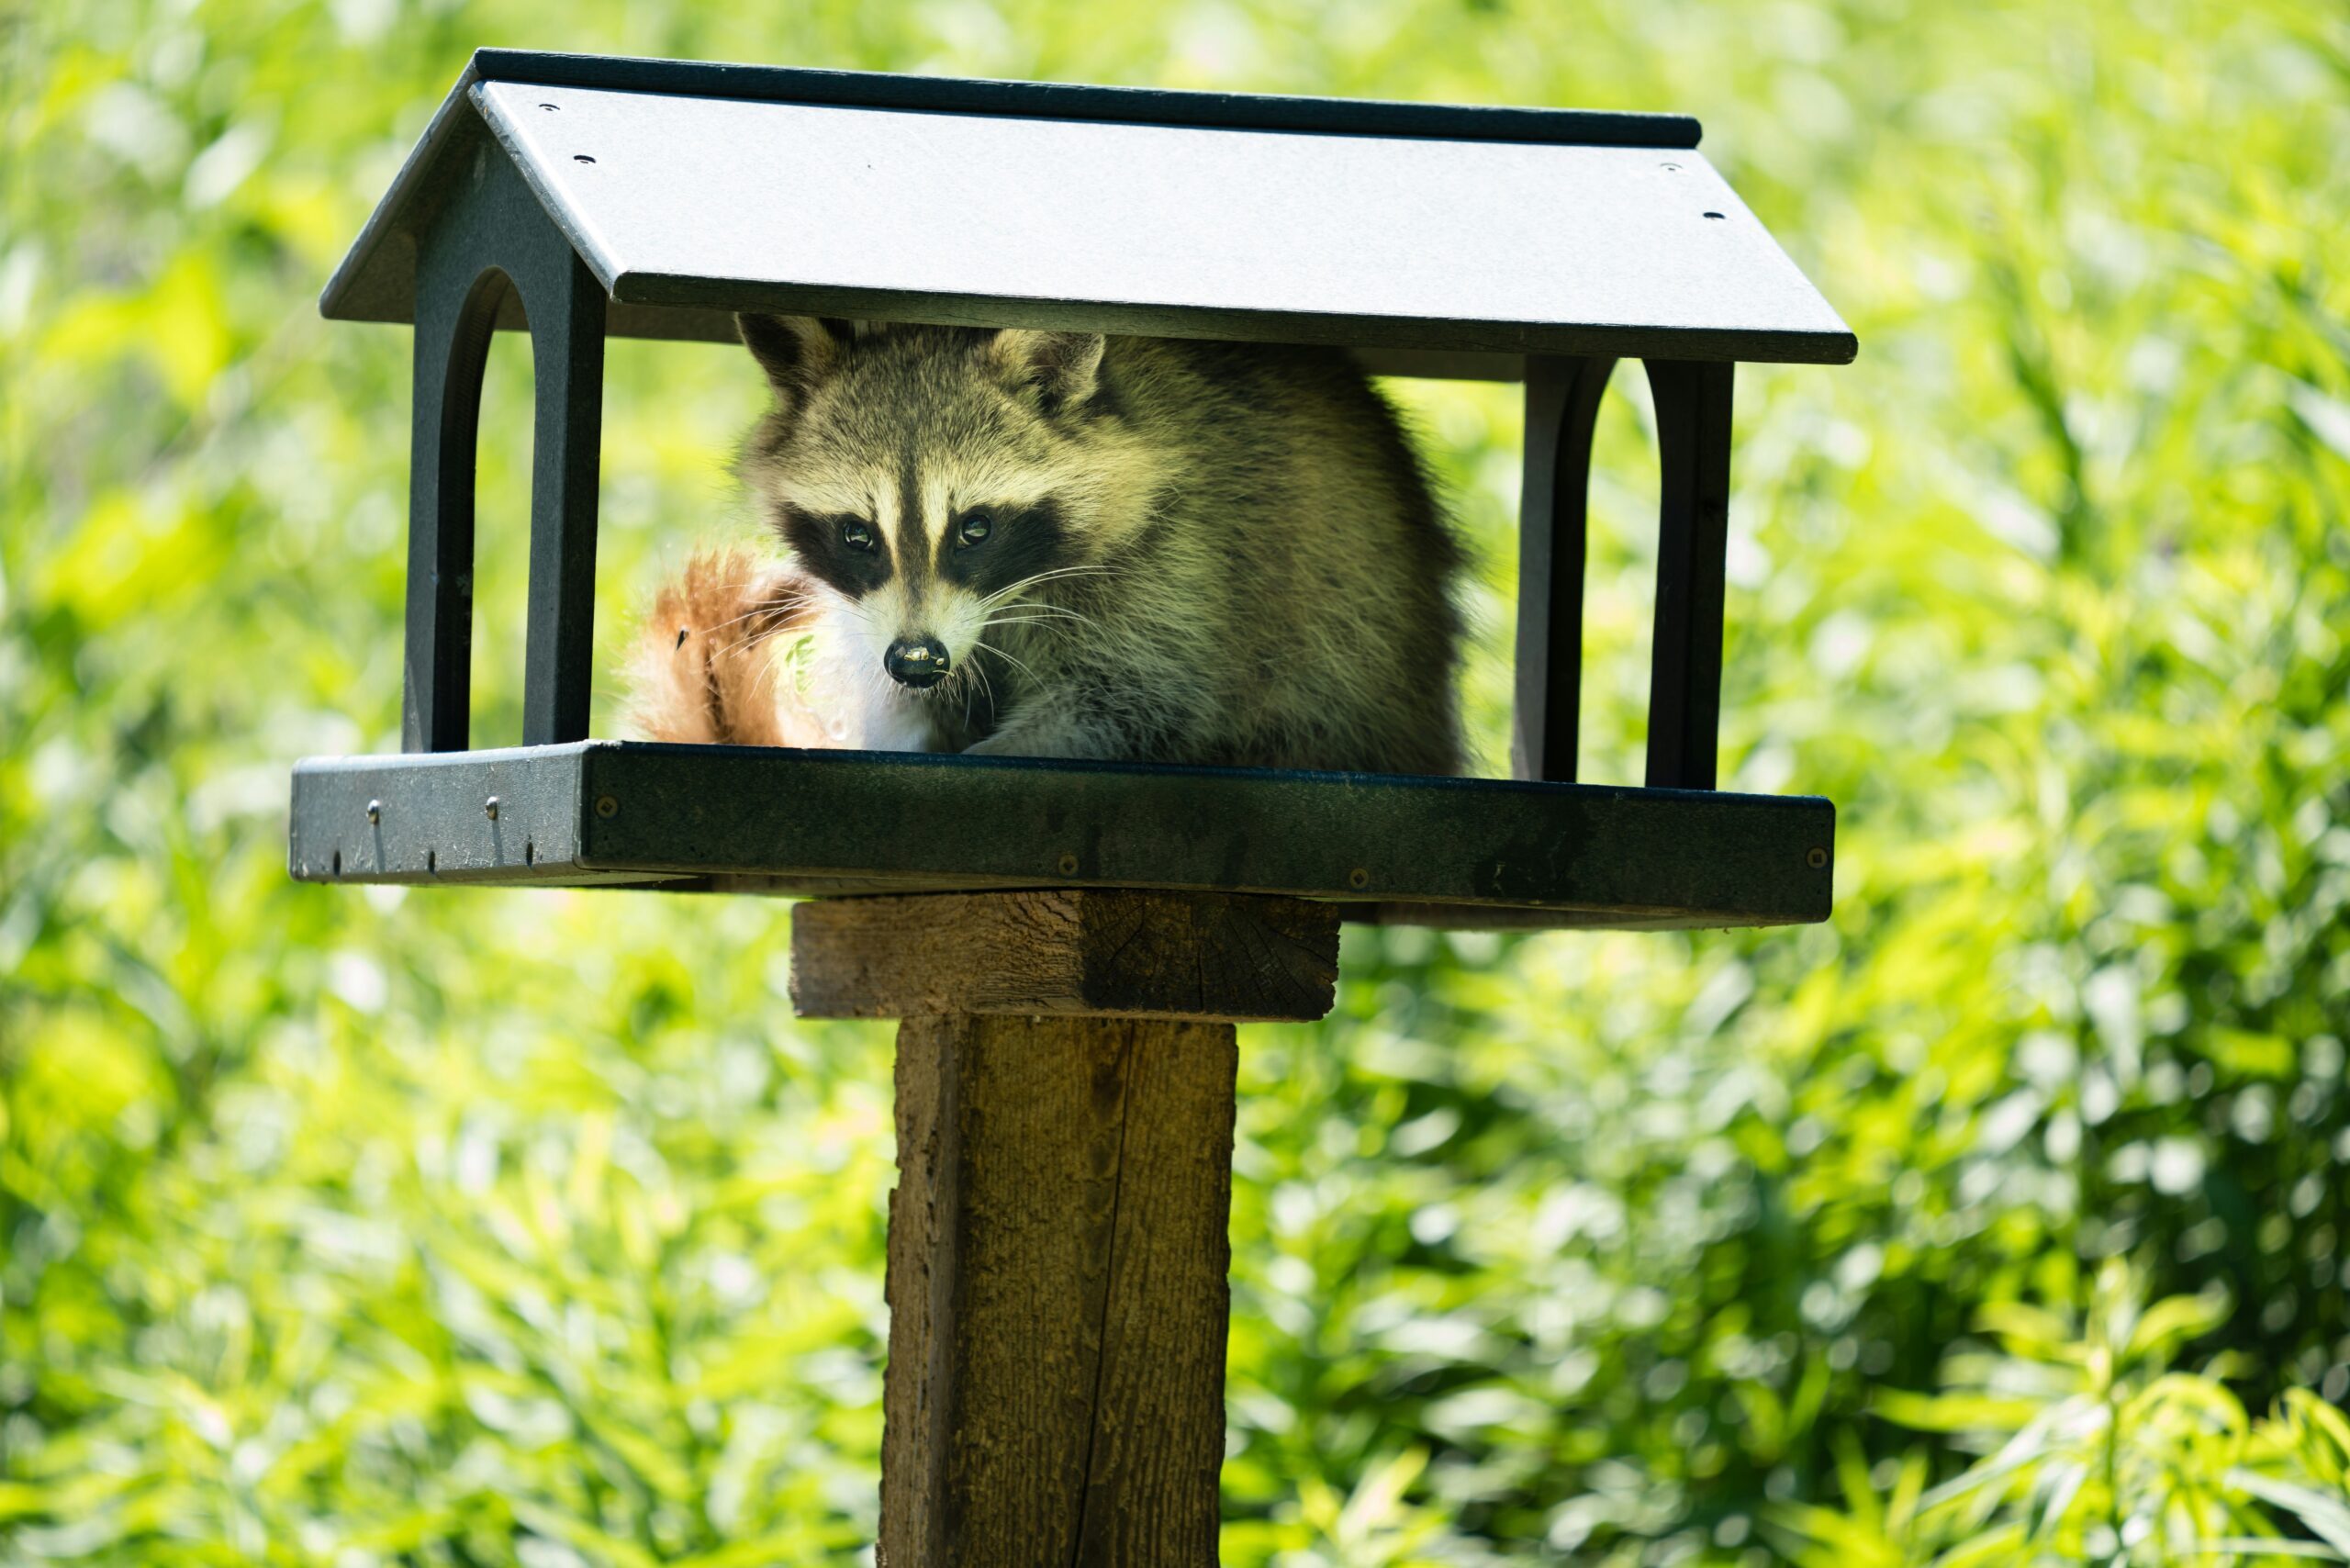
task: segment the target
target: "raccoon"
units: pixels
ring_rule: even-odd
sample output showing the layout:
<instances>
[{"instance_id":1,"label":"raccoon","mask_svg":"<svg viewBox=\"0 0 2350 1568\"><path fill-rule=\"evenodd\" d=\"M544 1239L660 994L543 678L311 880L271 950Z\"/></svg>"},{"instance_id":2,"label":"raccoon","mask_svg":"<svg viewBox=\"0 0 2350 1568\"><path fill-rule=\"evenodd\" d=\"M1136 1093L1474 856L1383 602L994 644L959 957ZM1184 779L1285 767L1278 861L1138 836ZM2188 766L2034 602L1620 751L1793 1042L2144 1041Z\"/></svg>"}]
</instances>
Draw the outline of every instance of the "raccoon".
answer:
<instances>
[{"instance_id":1,"label":"raccoon","mask_svg":"<svg viewBox=\"0 0 2350 1568\"><path fill-rule=\"evenodd\" d=\"M737 327L771 385L775 404L746 442L738 467L789 554L782 563L736 554L698 559L656 605L640 669L640 722L656 738L1414 774L1457 773L1462 760L1454 684L1461 633L1455 595L1462 557L1395 414L1348 356L1331 351L1035 330L856 324L833 319L744 315ZM785 678L772 654L788 643L803 657Z\"/></svg>"}]
</instances>

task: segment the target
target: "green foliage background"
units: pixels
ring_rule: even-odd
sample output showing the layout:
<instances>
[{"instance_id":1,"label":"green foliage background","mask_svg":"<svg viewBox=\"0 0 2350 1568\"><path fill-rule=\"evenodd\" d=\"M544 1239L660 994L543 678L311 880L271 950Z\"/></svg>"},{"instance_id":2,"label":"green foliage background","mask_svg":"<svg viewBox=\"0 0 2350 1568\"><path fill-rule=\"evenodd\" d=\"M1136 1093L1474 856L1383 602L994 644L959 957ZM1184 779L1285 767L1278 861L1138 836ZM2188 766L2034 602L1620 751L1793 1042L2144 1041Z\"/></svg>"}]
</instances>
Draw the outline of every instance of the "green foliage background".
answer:
<instances>
[{"instance_id":1,"label":"green foliage background","mask_svg":"<svg viewBox=\"0 0 2350 1568\"><path fill-rule=\"evenodd\" d=\"M2287 1390L2350 1391L2350 15L2333 3L1606 0L1211 0L1113 6L1012 0L709 7L671 0L0 0L0 1562L817 1563L862 1551L876 1513L883 1197L892 1179L885 1028L796 1025L784 1000L785 906L643 895L353 892L294 887L282 866L285 772L294 756L396 745L408 334L319 321L313 296L471 48L483 44L1221 87L1696 111L1708 151L1860 332L1859 364L1742 375L1724 761L1729 787L1830 794L1841 808L1836 919L1762 935L1467 936L1350 931L1336 1017L1244 1035L1225 1559L1233 1563L1910 1562L1889 1540L2008 1405L1903 1406L2034 1301L2061 1329L2102 1259L2134 1259L2142 1294L2198 1296L2169 1326L2255 1412ZM743 516L722 464L760 387L724 350L615 346L605 435L604 646L664 561ZM1604 422L1585 778L1637 776L1653 484L1637 386ZM1484 642L1472 685L1488 765L1500 762L1517 427L1505 390L1404 387L1483 557ZM517 736L528 361L501 343L487 412L477 745Z\"/></svg>"}]
</instances>

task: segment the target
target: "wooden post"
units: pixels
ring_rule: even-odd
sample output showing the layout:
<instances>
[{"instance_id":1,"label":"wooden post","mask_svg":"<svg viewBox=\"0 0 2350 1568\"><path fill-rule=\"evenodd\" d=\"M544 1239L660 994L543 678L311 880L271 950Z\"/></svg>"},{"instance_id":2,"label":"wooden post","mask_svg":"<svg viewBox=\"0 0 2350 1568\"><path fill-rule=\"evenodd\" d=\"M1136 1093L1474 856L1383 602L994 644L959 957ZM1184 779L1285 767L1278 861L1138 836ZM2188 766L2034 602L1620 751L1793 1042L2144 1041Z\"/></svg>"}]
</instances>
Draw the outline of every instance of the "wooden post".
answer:
<instances>
[{"instance_id":1,"label":"wooden post","mask_svg":"<svg viewBox=\"0 0 2350 1568\"><path fill-rule=\"evenodd\" d=\"M1237 1019L1314 1019L1329 1009L1336 975L1336 910L1299 901L1223 895L1069 890L837 900L800 905L793 922L793 1002L805 1016L901 1016L896 1074L900 1183L891 1199L886 1295L891 1310L882 1467L881 1568L1028 1568L1044 1563L1123 1568L1206 1568L1216 1561L1229 1249L1227 1238Z\"/></svg>"}]
</instances>

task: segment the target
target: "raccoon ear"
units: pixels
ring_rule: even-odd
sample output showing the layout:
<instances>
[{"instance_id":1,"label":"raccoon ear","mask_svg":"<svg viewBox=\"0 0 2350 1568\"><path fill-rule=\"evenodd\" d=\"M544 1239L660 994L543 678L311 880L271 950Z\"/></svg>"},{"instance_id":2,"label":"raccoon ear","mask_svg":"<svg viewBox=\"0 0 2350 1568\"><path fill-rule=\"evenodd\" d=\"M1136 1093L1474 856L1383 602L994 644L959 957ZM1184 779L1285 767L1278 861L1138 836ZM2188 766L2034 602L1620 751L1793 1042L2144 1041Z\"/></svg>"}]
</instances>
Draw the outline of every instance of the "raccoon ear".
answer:
<instances>
[{"instance_id":1,"label":"raccoon ear","mask_svg":"<svg viewBox=\"0 0 2350 1568\"><path fill-rule=\"evenodd\" d=\"M743 342L766 372L781 403L788 408L835 369L854 336L854 323L840 319L739 313L734 319Z\"/></svg>"},{"instance_id":2,"label":"raccoon ear","mask_svg":"<svg viewBox=\"0 0 2350 1568\"><path fill-rule=\"evenodd\" d=\"M1096 390L1106 342L1102 334L1008 329L1000 330L986 348L990 362L1013 387L1033 386L1039 390L1047 412L1076 407L1090 398Z\"/></svg>"}]
</instances>

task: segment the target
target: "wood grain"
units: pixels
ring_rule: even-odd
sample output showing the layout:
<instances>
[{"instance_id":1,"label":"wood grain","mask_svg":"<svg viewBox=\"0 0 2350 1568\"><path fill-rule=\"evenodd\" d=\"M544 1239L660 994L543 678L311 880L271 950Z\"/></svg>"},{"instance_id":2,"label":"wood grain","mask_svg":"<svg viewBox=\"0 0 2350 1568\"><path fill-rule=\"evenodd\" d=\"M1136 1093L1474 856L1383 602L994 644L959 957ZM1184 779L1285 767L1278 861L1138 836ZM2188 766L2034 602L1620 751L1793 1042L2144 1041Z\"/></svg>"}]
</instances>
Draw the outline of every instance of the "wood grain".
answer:
<instances>
[{"instance_id":1,"label":"wood grain","mask_svg":"<svg viewBox=\"0 0 2350 1568\"><path fill-rule=\"evenodd\" d=\"M887 1294L892 1315L883 1451L881 1568L1019 1568L1071 1562L1099 1568L1202 1568L1215 1562L1229 1251L1227 1236L1237 1045L1229 1024L958 1015L909 1018L901 1027L897 1079L901 1182L891 1199Z\"/></svg>"},{"instance_id":2,"label":"wood grain","mask_svg":"<svg viewBox=\"0 0 2350 1568\"><path fill-rule=\"evenodd\" d=\"M1324 1015L1334 1002L1338 913L1332 905L1263 896L1091 889L1065 889L999 893L910 895L816 901L799 906L792 924L791 994L797 1013L807 1017L906 1017L953 1014L1305 1021Z\"/></svg>"}]
</instances>

